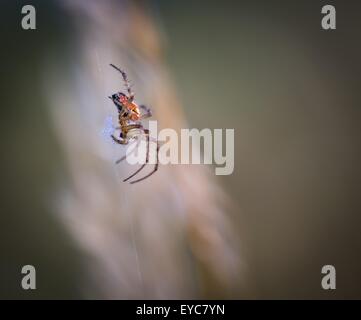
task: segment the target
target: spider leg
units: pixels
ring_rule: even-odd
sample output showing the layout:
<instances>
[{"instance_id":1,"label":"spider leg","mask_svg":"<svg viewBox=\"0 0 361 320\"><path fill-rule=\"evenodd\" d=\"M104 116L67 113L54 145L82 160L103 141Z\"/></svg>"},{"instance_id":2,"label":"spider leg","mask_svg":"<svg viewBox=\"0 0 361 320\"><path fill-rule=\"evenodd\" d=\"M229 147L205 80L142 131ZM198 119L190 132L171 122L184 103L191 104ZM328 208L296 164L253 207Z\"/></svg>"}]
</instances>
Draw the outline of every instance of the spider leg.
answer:
<instances>
[{"instance_id":1,"label":"spider leg","mask_svg":"<svg viewBox=\"0 0 361 320\"><path fill-rule=\"evenodd\" d=\"M126 154L115 162L117 164L118 164L122 161L126 159L128 155L133 154L138 148L140 143L140 139L137 139L137 142L135 143L136 145L133 150L131 150L129 154Z\"/></svg>"},{"instance_id":2,"label":"spider leg","mask_svg":"<svg viewBox=\"0 0 361 320\"><path fill-rule=\"evenodd\" d=\"M132 92L130 83L127 76L126 72L125 72L119 68L112 64L109 65L113 67L113 68L120 72L123 78L127 92L128 92L130 101L133 101L134 99L134 93Z\"/></svg>"},{"instance_id":3,"label":"spider leg","mask_svg":"<svg viewBox=\"0 0 361 320\"><path fill-rule=\"evenodd\" d=\"M147 144L146 159L145 163L141 165L141 167L131 175L127 178L122 181L125 182L129 180L129 179L133 177L141 171L149 161L149 130L147 129L143 129L143 130L146 135L147 139Z\"/></svg>"},{"instance_id":4,"label":"spider leg","mask_svg":"<svg viewBox=\"0 0 361 320\"><path fill-rule=\"evenodd\" d=\"M128 144L128 140L126 139L121 140L117 138L112 134L111 136L114 142L115 142L122 145Z\"/></svg>"},{"instance_id":5,"label":"spider leg","mask_svg":"<svg viewBox=\"0 0 361 320\"><path fill-rule=\"evenodd\" d=\"M152 171L148 174L145 176L141 178L130 182L130 184L133 184L141 181L149 177L155 173L158 169L159 161L158 157L159 149L159 144L157 141L156 158L156 163L154 167L153 171Z\"/></svg>"},{"instance_id":6,"label":"spider leg","mask_svg":"<svg viewBox=\"0 0 361 320\"><path fill-rule=\"evenodd\" d=\"M147 107L143 105L140 105L139 108L143 110L144 110L145 113L141 114L139 121L140 120L153 116L152 115L152 114L151 110Z\"/></svg>"}]
</instances>

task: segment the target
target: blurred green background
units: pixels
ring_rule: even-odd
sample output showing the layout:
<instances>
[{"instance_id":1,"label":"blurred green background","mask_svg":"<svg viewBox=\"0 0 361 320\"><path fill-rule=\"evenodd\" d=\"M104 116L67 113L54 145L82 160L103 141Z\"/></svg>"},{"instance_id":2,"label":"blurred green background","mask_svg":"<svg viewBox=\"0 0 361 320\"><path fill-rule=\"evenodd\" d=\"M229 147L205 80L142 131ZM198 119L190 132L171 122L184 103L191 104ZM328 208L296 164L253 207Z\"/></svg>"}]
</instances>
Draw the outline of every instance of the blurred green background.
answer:
<instances>
[{"instance_id":1,"label":"blurred green background","mask_svg":"<svg viewBox=\"0 0 361 320\"><path fill-rule=\"evenodd\" d=\"M325 31L321 29L321 9L326 1L156 1L146 2L165 36L166 58L191 127L235 128L235 170L233 175L220 177L220 181L237 205L232 215L242 236L249 274L238 298L361 298L360 168L361 44L361 3L357 1L331 1L337 12L337 30ZM55 55L65 63L72 53L72 27L58 2L32 1L37 10L37 31L23 31L20 26L22 1L6 1L1 4L1 133L2 157L0 232L0 298L83 298L79 285L82 255L52 211L51 198L59 179L65 179L66 173L61 153L48 118L47 106L41 91L40 70L47 55ZM30 260L36 266L40 289L26 293L20 287L20 268ZM337 288L334 292L321 289L321 266L333 264L337 271Z\"/></svg>"}]
</instances>

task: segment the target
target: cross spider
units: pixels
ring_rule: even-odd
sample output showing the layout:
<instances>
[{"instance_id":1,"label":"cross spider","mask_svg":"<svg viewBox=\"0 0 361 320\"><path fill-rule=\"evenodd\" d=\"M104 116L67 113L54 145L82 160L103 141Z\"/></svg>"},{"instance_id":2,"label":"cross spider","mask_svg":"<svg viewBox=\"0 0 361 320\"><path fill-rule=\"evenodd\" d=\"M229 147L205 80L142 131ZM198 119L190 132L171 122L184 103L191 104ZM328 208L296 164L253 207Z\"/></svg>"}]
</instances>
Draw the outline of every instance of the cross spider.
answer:
<instances>
[{"instance_id":1,"label":"cross spider","mask_svg":"<svg viewBox=\"0 0 361 320\"><path fill-rule=\"evenodd\" d=\"M139 173L149 161L149 153L150 135L149 130L144 128L141 123L141 120L152 116L152 114L150 109L143 105L137 105L134 101L134 94L131 89L126 73L111 63L110 65L122 74L128 96L122 92L118 92L109 97L117 107L118 113L118 119L119 127L114 128L120 131L119 139L112 134L111 137L117 143L123 145L127 145L130 140L134 139L138 140L135 148L131 152L135 151L139 145L140 140L144 135L146 138L146 159L144 164L137 170L127 178L123 180L124 183ZM156 161L155 166L151 172L143 177L130 182L132 184L139 182L147 178L156 172L158 168L158 162L159 144L156 139L157 148L156 151ZM115 162L117 164L126 159L126 155ZM140 112L141 109L143 113Z\"/></svg>"}]
</instances>

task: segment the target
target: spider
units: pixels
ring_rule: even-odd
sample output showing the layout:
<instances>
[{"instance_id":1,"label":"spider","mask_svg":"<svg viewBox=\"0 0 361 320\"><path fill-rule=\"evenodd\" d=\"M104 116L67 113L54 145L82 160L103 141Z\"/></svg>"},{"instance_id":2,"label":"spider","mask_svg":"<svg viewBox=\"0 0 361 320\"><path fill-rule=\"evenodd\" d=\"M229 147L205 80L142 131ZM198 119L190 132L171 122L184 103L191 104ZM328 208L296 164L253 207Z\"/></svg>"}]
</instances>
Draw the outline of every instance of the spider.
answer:
<instances>
[{"instance_id":1,"label":"spider","mask_svg":"<svg viewBox=\"0 0 361 320\"><path fill-rule=\"evenodd\" d=\"M134 101L134 94L132 91L127 75L124 71L112 64L109 65L121 73L128 95L121 92L118 92L109 97L113 102L117 108L118 112L118 120L119 126L114 129L120 130L119 138L115 137L112 133L111 137L117 144L126 145L133 139L137 140L137 145L131 152L135 151L139 145L140 139L145 136L146 138L146 158L145 163L141 165L141 167L123 181L124 183L139 173L149 161L149 154L150 134L149 130L144 128L141 123L141 120L152 116L151 110L143 105L137 105ZM139 182L149 177L157 171L158 167L159 142L156 140L157 147L156 152L156 162L152 171L148 174L136 180L129 182L132 184ZM126 159L126 155L115 162L117 164Z\"/></svg>"}]
</instances>

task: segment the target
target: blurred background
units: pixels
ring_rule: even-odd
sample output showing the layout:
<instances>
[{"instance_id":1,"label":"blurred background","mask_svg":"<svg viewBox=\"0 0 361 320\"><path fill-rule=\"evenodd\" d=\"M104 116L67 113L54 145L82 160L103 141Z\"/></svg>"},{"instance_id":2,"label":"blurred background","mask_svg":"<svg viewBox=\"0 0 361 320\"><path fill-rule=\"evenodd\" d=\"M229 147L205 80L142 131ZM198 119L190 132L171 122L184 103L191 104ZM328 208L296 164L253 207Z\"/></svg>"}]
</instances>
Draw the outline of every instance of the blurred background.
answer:
<instances>
[{"instance_id":1,"label":"blurred background","mask_svg":"<svg viewBox=\"0 0 361 320\"><path fill-rule=\"evenodd\" d=\"M36 30L22 30L21 25L23 1L6 1L1 3L1 135L0 298L40 299L131 298L334 299L361 299L360 165L361 45L361 3L357 1L165 1L77 1L31 1L36 10ZM231 176L214 177L214 168L199 165L181 166L161 166L158 172L143 183L130 186L121 180L135 169L113 164L123 151L101 134L108 116L116 117L116 111L107 96L123 88L120 76L108 67L109 62L121 66L128 71L138 102L150 105L161 128L235 128L235 171ZM21 267L27 264L35 265L37 273L37 290L26 291L21 288ZM337 30L329 31L321 30L321 7L330 3L336 7ZM328 264L334 265L337 273L337 289L325 291L321 287L321 267Z\"/></svg>"}]
</instances>

